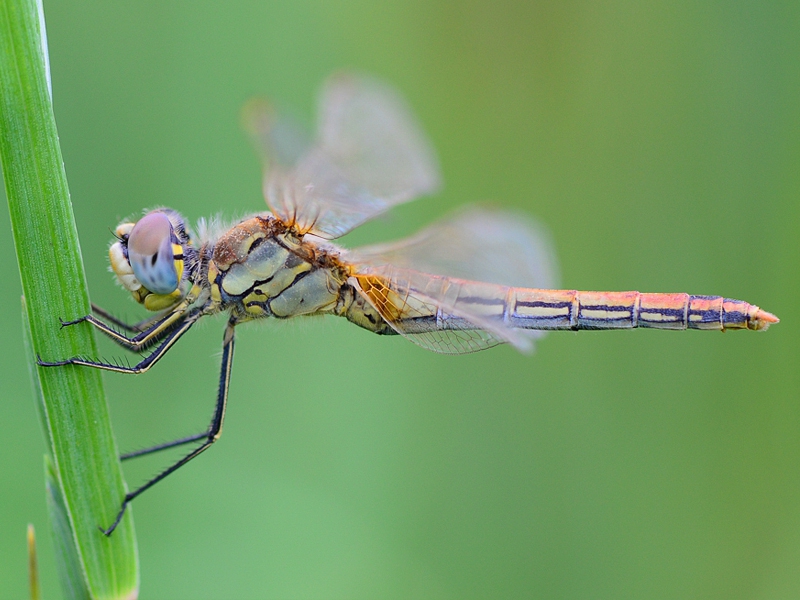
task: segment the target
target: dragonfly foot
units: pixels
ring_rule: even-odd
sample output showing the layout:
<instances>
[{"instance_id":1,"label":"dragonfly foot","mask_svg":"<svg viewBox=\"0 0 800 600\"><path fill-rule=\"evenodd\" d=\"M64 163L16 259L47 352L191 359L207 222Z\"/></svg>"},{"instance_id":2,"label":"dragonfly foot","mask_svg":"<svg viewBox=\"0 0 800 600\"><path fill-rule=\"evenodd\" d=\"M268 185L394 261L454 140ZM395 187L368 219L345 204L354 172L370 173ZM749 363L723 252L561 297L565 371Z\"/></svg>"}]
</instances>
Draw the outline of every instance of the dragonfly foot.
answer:
<instances>
[{"instance_id":1,"label":"dragonfly foot","mask_svg":"<svg viewBox=\"0 0 800 600\"><path fill-rule=\"evenodd\" d=\"M81 317L77 319L69 321L65 321L63 318L59 317L60 324L61 328L63 328L83 322L86 320L86 317Z\"/></svg>"},{"instance_id":2,"label":"dragonfly foot","mask_svg":"<svg viewBox=\"0 0 800 600\"><path fill-rule=\"evenodd\" d=\"M123 502L121 508L116 517L115 520L109 528L105 529L101 526L98 526L98 528L106 537L110 537L110 536L116 528L120 522L124 514L128 504L129 500L126 498Z\"/></svg>"},{"instance_id":3,"label":"dragonfly foot","mask_svg":"<svg viewBox=\"0 0 800 600\"><path fill-rule=\"evenodd\" d=\"M49 367L62 366L66 365L73 364L73 360L69 359L62 361L51 362L43 361L40 355L37 355L37 365L43 367Z\"/></svg>"}]
</instances>

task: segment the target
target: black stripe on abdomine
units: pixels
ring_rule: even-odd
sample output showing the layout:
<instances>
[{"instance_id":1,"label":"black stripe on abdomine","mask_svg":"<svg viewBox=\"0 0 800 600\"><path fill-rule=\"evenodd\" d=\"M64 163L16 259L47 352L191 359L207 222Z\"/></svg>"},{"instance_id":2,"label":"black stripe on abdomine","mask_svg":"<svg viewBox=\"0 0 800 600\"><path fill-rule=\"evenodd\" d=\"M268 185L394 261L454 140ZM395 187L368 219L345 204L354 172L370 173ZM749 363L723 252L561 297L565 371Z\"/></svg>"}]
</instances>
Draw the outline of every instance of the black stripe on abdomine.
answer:
<instances>
[{"instance_id":1,"label":"black stripe on abdomine","mask_svg":"<svg viewBox=\"0 0 800 600\"><path fill-rule=\"evenodd\" d=\"M521 301L518 300L515 305L518 306L536 308L568 308L572 306L573 302L563 301L558 302L536 301Z\"/></svg>"},{"instance_id":2,"label":"black stripe on abdomine","mask_svg":"<svg viewBox=\"0 0 800 600\"><path fill-rule=\"evenodd\" d=\"M598 304L600 305L587 305L581 304L580 306L581 310L600 310L612 312L630 312L632 307L630 305L624 306L617 306Z\"/></svg>"}]
</instances>

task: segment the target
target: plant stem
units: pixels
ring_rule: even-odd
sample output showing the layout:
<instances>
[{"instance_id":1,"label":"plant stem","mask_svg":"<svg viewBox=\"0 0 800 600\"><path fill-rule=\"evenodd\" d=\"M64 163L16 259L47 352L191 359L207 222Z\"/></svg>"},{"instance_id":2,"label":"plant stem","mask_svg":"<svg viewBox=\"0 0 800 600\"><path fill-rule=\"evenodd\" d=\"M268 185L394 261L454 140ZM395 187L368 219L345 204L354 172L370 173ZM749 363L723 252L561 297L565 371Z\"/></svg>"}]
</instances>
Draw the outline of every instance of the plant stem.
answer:
<instances>
[{"instance_id":1,"label":"plant stem","mask_svg":"<svg viewBox=\"0 0 800 600\"><path fill-rule=\"evenodd\" d=\"M72 319L88 313L90 307L79 246L53 112L46 61L46 46L42 6L34 0L0 0L0 152L23 291L26 299L33 352L51 360L77 355L97 355L93 335L88 325L59 329L59 318ZM97 528L112 522L126 493L100 375L95 370L69 366L64 368L36 369L35 385L40 383L49 451L76 553L86 587L93 598L135 598L138 592L138 561L130 509L112 537L106 538Z\"/></svg>"}]
</instances>

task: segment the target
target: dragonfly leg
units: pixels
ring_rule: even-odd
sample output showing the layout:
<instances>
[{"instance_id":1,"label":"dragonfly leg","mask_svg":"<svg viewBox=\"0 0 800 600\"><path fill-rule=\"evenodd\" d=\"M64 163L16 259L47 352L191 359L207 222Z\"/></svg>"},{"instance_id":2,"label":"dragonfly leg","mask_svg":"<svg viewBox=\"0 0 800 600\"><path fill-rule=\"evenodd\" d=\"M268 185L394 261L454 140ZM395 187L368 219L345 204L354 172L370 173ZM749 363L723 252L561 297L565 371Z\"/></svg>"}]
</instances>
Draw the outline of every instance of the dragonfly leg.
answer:
<instances>
[{"instance_id":1,"label":"dragonfly leg","mask_svg":"<svg viewBox=\"0 0 800 600\"><path fill-rule=\"evenodd\" d=\"M215 411L208 429L205 433L197 437L197 439L206 438L198 447L137 489L125 495L119 511L113 523L107 529L99 528L106 536L110 536L121 520L129 503L142 493L171 474L207 449L218 440L221 434L227 403L227 399L234 348L234 329L236 322L233 316L229 321L225 330L223 346L222 360L219 385ZM186 438L182 440L178 440L172 445L179 445L193 440ZM150 449L154 451L162 448ZM170 447L168 444L163 447Z\"/></svg>"},{"instance_id":2,"label":"dragonfly leg","mask_svg":"<svg viewBox=\"0 0 800 600\"><path fill-rule=\"evenodd\" d=\"M205 431L200 433L150 447L133 451L120 455L120 460L124 461L125 460L153 453L185 444L197 441L207 436L207 431Z\"/></svg>"},{"instance_id":3,"label":"dragonfly leg","mask_svg":"<svg viewBox=\"0 0 800 600\"><path fill-rule=\"evenodd\" d=\"M188 317L184 306L165 314L160 315L155 319L150 319L148 328L131 337L122 334L98 318L90 314L71 321L62 321L61 326L66 327L86 322L95 327L119 345L133 352L137 352L150 346L162 339L171 329L180 327L180 322Z\"/></svg>"},{"instance_id":4,"label":"dragonfly leg","mask_svg":"<svg viewBox=\"0 0 800 600\"><path fill-rule=\"evenodd\" d=\"M136 365L132 367L100 362L79 357L75 357L60 361L50 362L41 361L40 357L37 361L40 366L48 367L70 365L81 365L116 372L137 374L146 372L165 355L168 350L175 344L185 332L189 330L203 314L199 309L186 316L182 316L183 320L165 335L158 346L146 357Z\"/></svg>"},{"instance_id":5,"label":"dragonfly leg","mask_svg":"<svg viewBox=\"0 0 800 600\"><path fill-rule=\"evenodd\" d=\"M152 333L147 329L139 331L136 337L145 338L140 341L135 341L136 338L129 338L108 326L109 325L91 315L89 315L76 320L62 323L62 327L72 325L83 322L87 322L98 329L105 335L115 343L126 350L133 352L139 352L148 348L158 343L183 322L185 315L176 320L174 318L169 325L159 328L160 322L151 322L149 329L158 328L157 332Z\"/></svg>"},{"instance_id":6,"label":"dragonfly leg","mask_svg":"<svg viewBox=\"0 0 800 600\"><path fill-rule=\"evenodd\" d=\"M172 311L163 311L156 315L132 324L127 323L92 302L91 306L93 314L94 313L106 321L128 332L136 334L140 333L148 329L155 323L163 318Z\"/></svg>"}]
</instances>

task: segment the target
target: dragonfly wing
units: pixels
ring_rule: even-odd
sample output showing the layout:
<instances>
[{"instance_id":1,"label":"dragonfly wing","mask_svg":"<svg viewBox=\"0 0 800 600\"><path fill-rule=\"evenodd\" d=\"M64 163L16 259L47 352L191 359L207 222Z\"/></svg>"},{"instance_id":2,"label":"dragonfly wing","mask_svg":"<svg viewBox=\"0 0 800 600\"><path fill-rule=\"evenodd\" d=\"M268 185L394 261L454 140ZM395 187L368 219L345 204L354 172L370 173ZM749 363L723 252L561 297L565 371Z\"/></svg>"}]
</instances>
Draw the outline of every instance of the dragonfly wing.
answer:
<instances>
[{"instance_id":1,"label":"dragonfly wing","mask_svg":"<svg viewBox=\"0 0 800 600\"><path fill-rule=\"evenodd\" d=\"M341 73L330 79L325 87L320 102L318 139L301 153L294 150L303 146L296 143L292 152L283 152L283 144L271 131L277 121L263 118L248 119L248 129L255 132L256 141L269 152L283 153L284 157L269 162L265 171L264 188L266 199L275 214L304 233L308 232L329 239L338 237L395 205L434 191L440 184L437 162L432 148L403 100L390 87L369 78Z\"/></svg>"},{"instance_id":2,"label":"dragonfly wing","mask_svg":"<svg viewBox=\"0 0 800 600\"><path fill-rule=\"evenodd\" d=\"M559 287L559 271L553 243L546 229L522 213L479 206L470 206L435 222L409 238L389 243L357 248L346 253L346 259L351 262L372 267L391 265L432 274L518 287L550 289Z\"/></svg>"},{"instance_id":3,"label":"dragonfly wing","mask_svg":"<svg viewBox=\"0 0 800 600\"><path fill-rule=\"evenodd\" d=\"M387 290L369 280L360 281L359 289L394 329L416 343L435 351L453 353L474 351L506 341L524 350L530 349L534 338L544 335L542 331L525 331L509 327L504 317L509 286L546 289L558 287L558 269L552 243L546 230L522 214L483 207L469 207L431 225L407 239L391 243L360 248L345 253L345 260L355 265L357 273L378 276ZM441 317L454 317L445 324ZM431 316L439 314L438 321Z\"/></svg>"},{"instance_id":4,"label":"dragonfly wing","mask_svg":"<svg viewBox=\"0 0 800 600\"><path fill-rule=\"evenodd\" d=\"M279 115L268 101L262 98L255 98L246 103L242 111L242 122L244 128L250 136L254 146L263 162L265 169L265 178L271 169L276 169L284 171L296 164L303 155L309 151L312 145L312 140L303 127L289 116Z\"/></svg>"},{"instance_id":5,"label":"dragonfly wing","mask_svg":"<svg viewBox=\"0 0 800 600\"><path fill-rule=\"evenodd\" d=\"M530 351L536 332L510 328L505 323L506 300L511 287L438 276L389 266L366 269L350 278L356 288L379 313L395 331L424 348L445 354L458 354L474 352L502 343L510 343L522 351Z\"/></svg>"}]
</instances>

